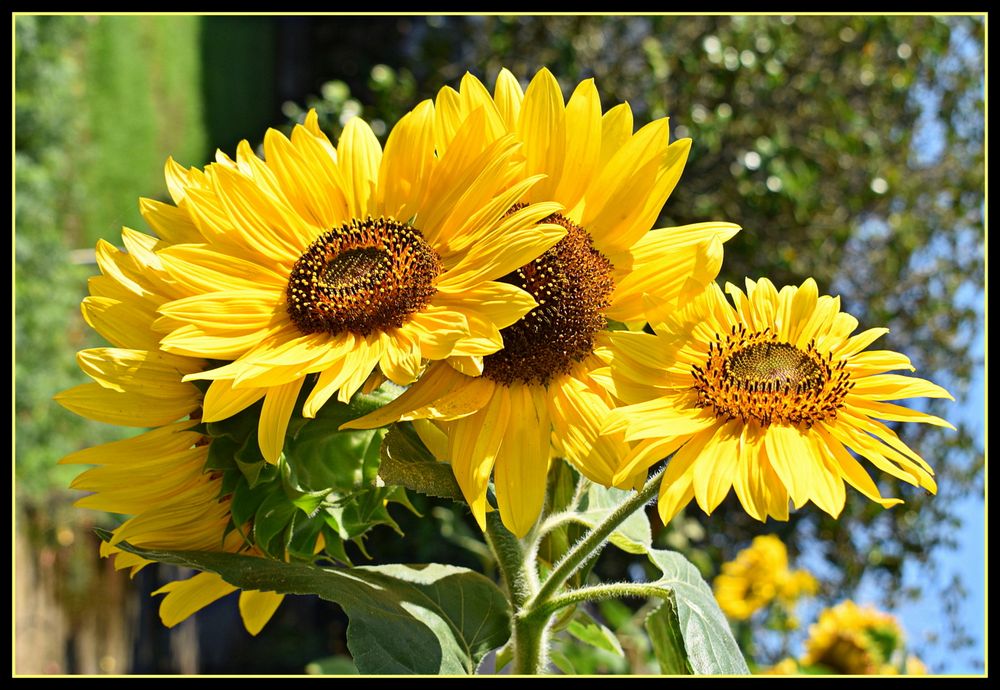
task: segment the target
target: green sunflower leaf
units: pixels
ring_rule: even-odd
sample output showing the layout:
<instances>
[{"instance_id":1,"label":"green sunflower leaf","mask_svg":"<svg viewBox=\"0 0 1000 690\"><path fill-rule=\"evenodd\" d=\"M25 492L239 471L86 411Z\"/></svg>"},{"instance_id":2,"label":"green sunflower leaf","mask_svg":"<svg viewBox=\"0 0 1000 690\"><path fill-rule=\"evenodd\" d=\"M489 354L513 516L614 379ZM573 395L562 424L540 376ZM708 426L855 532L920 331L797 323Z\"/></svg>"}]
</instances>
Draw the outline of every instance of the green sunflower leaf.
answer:
<instances>
[{"instance_id":1,"label":"green sunflower leaf","mask_svg":"<svg viewBox=\"0 0 1000 690\"><path fill-rule=\"evenodd\" d=\"M312 675L357 675L359 672L350 657L338 655L315 660L307 664L305 668L306 673Z\"/></svg>"},{"instance_id":2,"label":"green sunflower leaf","mask_svg":"<svg viewBox=\"0 0 1000 690\"><path fill-rule=\"evenodd\" d=\"M425 495L451 499L457 501L465 501L450 465L437 461L424 446L416 434L409 425L397 424L392 427L386 435L381 446L381 463L378 469L378 476L384 484L401 486Z\"/></svg>"},{"instance_id":3,"label":"green sunflower leaf","mask_svg":"<svg viewBox=\"0 0 1000 690\"><path fill-rule=\"evenodd\" d=\"M662 574L660 579L647 585L651 596L662 598L665 602L646 619L646 626L663 673L684 673L685 664L694 674L749 674L749 669L729 626L728 622L718 605L710 588L694 565L677 552L650 549L648 553L649 558Z\"/></svg>"},{"instance_id":4,"label":"green sunflower leaf","mask_svg":"<svg viewBox=\"0 0 1000 690\"><path fill-rule=\"evenodd\" d=\"M578 640L596 648L611 652L624 657L624 652L616 635L604 625L595 620L585 612L572 620L567 627L568 633Z\"/></svg>"},{"instance_id":5,"label":"green sunflower leaf","mask_svg":"<svg viewBox=\"0 0 1000 690\"><path fill-rule=\"evenodd\" d=\"M286 544L284 537L297 510L282 491L276 491L269 494L258 508L254 516L253 539L255 544L269 555L278 558L283 558Z\"/></svg>"},{"instance_id":6,"label":"green sunflower leaf","mask_svg":"<svg viewBox=\"0 0 1000 690\"><path fill-rule=\"evenodd\" d=\"M652 611L645 619L644 626L650 638L654 653L660 665L660 673L668 675L691 675L693 671L689 662L679 621L676 603L672 594L665 597L663 603Z\"/></svg>"},{"instance_id":7,"label":"green sunflower leaf","mask_svg":"<svg viewBox=\"0 0 1000 690\"><path fill-rule=\"evenodd\" d=\"M574 521L587 527L592 528L603 521L622 503L631 496L633 492L606 487L592 482L583 495L577 510L572 516ZM610 538L611 543L626 552L636 554L648 553L651 547L652 535L648 518L644 510L638 510L627 518L615 529Z\"/></svg>"},{"instance_id":8,"label":"green sunflower leaf","mask_svg":"<svg viewBox=\"0 0 1000 690\"><path fill-rule=\"evenodd\" d=\"M147 559L217 573L228 583L246 590L273 591L284 594L313 594L340 605L348 616L347 643L358 671L363 674L473 674L487 652L507 642L512 616L503 593L488 578L467 569L439 564L415 565L391 565L349 568L329 568L221 553L147 550L122 542L117 547ZM102 539L110 539L108 531L98 531Z\"/></svg>"}]
</instances>

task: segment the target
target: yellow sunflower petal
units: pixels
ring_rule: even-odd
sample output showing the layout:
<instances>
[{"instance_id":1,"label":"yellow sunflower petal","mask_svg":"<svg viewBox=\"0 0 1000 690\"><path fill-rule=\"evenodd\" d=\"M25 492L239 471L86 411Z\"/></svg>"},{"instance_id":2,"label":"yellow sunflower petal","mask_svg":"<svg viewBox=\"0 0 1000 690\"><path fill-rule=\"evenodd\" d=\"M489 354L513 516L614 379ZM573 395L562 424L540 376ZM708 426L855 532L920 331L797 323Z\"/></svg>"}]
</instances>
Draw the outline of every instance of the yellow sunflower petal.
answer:
<instances>
[{"instance_id":1,"label":"yellow sunflower petal","mask_svg":"<svg viewBox=\"0 0 1000 690\"><path fill-rule=\"evenodd\" d=\"M341 429L363 429L380 427L395 421L424 417L449 418L455 415L464 416L485 407L493 397L493 381L465 376L445 363L433 363L421 378L395 400L364 416L343 424Z\"/></svg>"},{"instance_id":2,"label":"yellow sunflower petal","mask_svg":"<svg viewBox=\"0 0 1000 690\"><path fill-rule=\"evenodd\" d=\"M701 223L693 225L650 231L628 250L630 264L620 260L613 262L623 275L616 283L611 306L606 312L610 318L624 322L646 320L643 296L647 294L665 301L675 300L692 288L690 280L703 287L715 279L722 264L722 243L734 237L740 228L732 223Z\"/></svg>"},{"instance_id":3,"label":"yellow sunflower petal","mask_svg":"<svg viewBox=\"0 0 1000 690\"><path fill-rule=\"evenodd\" d=\"M816 430L826 447L831 457L836 461L843 479L867 497L887 508L903 503L902 499L892 498L883 498L878 488L867 472L855 458L849 453L841 442L834 438L820 425Z\"/></svg>"},{"instance_id":4,"label":"yellow sunflower petal","mask_svg":"<svg viewBox=\"0 0 1000 690\"><path fill-rule=\"evenodd\" d=\"M190 448L201 438L201 434L187 430L196 425L195 421L184 421L161 426L150 431L125 439L95 446L71 453L60 460L58 464L94 464L101 465L130 463L135 457L143 457L155 452L167 455Z\"/></svg>"},{"instance_id":5,"label":"yellow sunflower petal","mask_svg":"<svg viewBox=\"0 0 1000 690\"><path fill-rule=\"evenodd\" d=\"M282 451L285 439L285 433L299 392L305 379L301 378L287 384L269 389L265 397L258 428L258 440L262 454L269 463L277 463Z\"/></svg>"},{"instance_id":6,"label":"yellow sunflower petal","mask_svg":"<svg viewBox=\"0 0 1000 690\"><path fill-rule=\"evenodd\" d=\"M194 392L190 384L181 383L182 375L196 371L205 364L201 360L179 357L154 351L119 348L94 348L80 351L77 355L77 361L82 371L103 387L120 392L140 393L155 398L165 398L190 397Z\"/></svg>"},{"instance_id":7,"label":"yellow sunflower petal","mask_svg":"<svg viewBox=\"0 0 1000 690\"><path fill-rule=\"evenodd\" d=\"M517 132L520 140L524 142L524 150L527 161L527 175L544 174L550 176L534 187L528 197L528 201L543 201L555 198L554 193L561 181L566 153L566 114L562 92L554 76L544 67L534 77L526 90L520 112Z\"/></svg>"},{"instance_id":8,"label":"yellow sunflower petal","mask_svg":"<svg viewBox=\"0 0 1000 690\"><path fill-rule=\"evenodd\" d=\"M503 67L497 77L494 90L494 98L497 108L509 131L515 130L519 120L521 107L524 97L523 92L517 80L509 70Z\"/></svg>"},{"instance_id":9,"label":"yellow sunflower petal","mask_svg":"<svg viewBox=\"0 0 1000 690\"><path fill-rule=\"evenodd\" d=\"M470 333L469 316L461 311L432 303L422 311L413 315L408 323L401 328L419 342L422 354L426 359L437 360L445 359L454 351L457 343ZM439 301L439 296L435 296L435 301Z\"/></svg>"},{"instance_id":10,"label":"yellow sunflower petal","mask_svg":"<svg viewBox=\"0 0 1000 690\"><path fill-rule=\"evenodd\" d=\"M689 436L678 436L653 439L648 439L638 442L622 460L613 477L613 486L621 486L637 474L643 472L687 443L693 437Z\"/></svg>"},{"instance_id":11,"label":"yellow sunflower petal","mask_svg":"<svg viewBox=\"0 0 1000 690\"><path fill-rule=\"evenodd\" d=\"M392 217L407 219L417 214L424 204L424 198L428 190L427 179L431 176L434 160L434 102L426 99L400 120L390 133L379 170L379 178L377 206L380 212Z\"/></svg>"},{"instance_id":12,"label":"yellow sunflower petal","mask_svg":"<svg viewBox=\"0 0 1000 690\"><path fill-rule=\"evenodd\" d=\"M602 433L612 433L624 430L628 441L644 438L671 436L689 436L716 425L716 418L712 412L699 409L686 409L679 407L677 397L671 396L658 398L645 402L618 408L612 411L602 429Z\"/></svg>"},{"instance_id":13,"label":"yellow sunflower petal","mask_svg":"<svg viewBox=\"0 0 1000 690\"><path fill-rule=\"evenodd\" d=\"M770 488L765 479L765 472L759 460L760 455L763 451L763 440L758 425L743 425L740 431L740 437L737 446L737 463L733 478L733 489L748 515L762 522L766 521L770 499Z\"/></svg>"},{"instance_id":14,"label":"yellow sunflower petal","mask_svg":"<svg viewBox=\"0 0 1000 690\"><path fill-rule=\"evenodd\" d=\"M607 397L591 384L574 375L566 375L554 379L548 386L550 413L557 445L563 457L589 479L607 486L612 485L619 465L630 450L622 432L601 436L601 427L612 405Z\"/></svg>"},{"instance_id":15,"label":"yellow sunflower petal","mask_svg":"<svg viewBox=\"0 0 1000 690\"><path fill-rule=\"evenodd\" d=\"M372 204L379 173L382 151L377 139L371 129L361 118L355 117L348 121L341 135L337 148L338 164L347 187L345 191L350 215L355 218L364 218L375 209Z\"/></svg>"},{"instance_id":16,"label":"yellow sunflower petal","mask_svg":"<svg viewBox=\"0 0 1000 690\"><path fill-rule=\"evenodd\" d=\"M581 223L593 237L596 248L609 255L625 251L643 236L653 224L667 198L680 178L690 147L690 139L683 139L668 145L668 124L664 118L645 126L610 160L595 179L587 193L587 200Z\"/></svg>"},{"instance_id":17,"label":"yellow sunflower petal","mask_svg":"<svg viewBox=\"0 0 1000 690\"><path fill-rule=\"evenodd\" d=\"M462 111L468 113L478 108L483 108L486 119L485 141L492 141L506 134L508 129L503 118L496 104L483 83L470 73L466 72L462 79L459 92Z\"/></svg>"},{"instance_id":18,"label":"yellow sunflower petal","mask_svg":"<svg viewBox=\"0 0 1000 690\"><path fill-rule=\"evenodd\" d=\"M503 524L519 538L527 534L540 514L545 498L550 445L549 440L551 426L548 416L547 406L540 390L520 384L509 387L510 412L507 430L496 456L494 473L497 502Z\"/></svg>"},{"instance_id":19,"label":"yellow sunflower petal","mask_svg":"<svg viewBox=\"0 0 1000 690\"><path fill-rule=\"evenodd\" d=\"M896 400L917 397L942 398L954 400L953 396L945 389L929 381L919 378L890 374L883 374L853 379L852 395L858 396L877 401Z\"/></svg>"},{"instance_id":20,"label":"yellow sunflower petal","mask_svg":"<svg viewBox=\"0 0 1000 690\"><path fill-rule=\"evenodd\" d=\"M237 589L227 583L216 573L202 572L188 579L173 581L153 592L153 595L166 594L160 605L160 618L165 627L173 627L208 605Z\"/></svg>"},{"instance_id":21,"label":"yellow sunflower petal","mask_svg":"<svg viewBox=\"0 0 1000 690\"><path fill-rule=\"evenodd\" d=\"M434 128L436 148L439 156L443 157L454 140L462 122L461 98L458 92L448 86L444 86L439 91L435 100L435 114Z\"/></svg>"},{"instance_id":22,"label":"yellow sunflower petal","mask_svg":"<svg viewBox=\"0 0 1000 690\"><path fill-rule=\"evenodd\" d=\"M203 238L187 213L178 207L148 198L140 198L140 212L143 217L161 239L172 244L201 242Z\"/></svg>"},{"instance_id":23,"label":"yellow sunflower petal","mask_svg":"<svg viewBox=\"0 0 1000 690\"><path fill-rule=\"evenodd\" d=\"M351 398L363 385L378 365L383 353L383 343L377 335L373 334L366 337L363 342L367 347L361 347L358 361L340 388L337 395L340 402L347 403Z\"/></svg>"},{"instance_id":24,"label":"yellow sunflower petal","mask_svg":"<svg viewBox=\"0 0 1000 690\"><path fill-rule=\"evenodd\" d=\"M713 435L707 441L697 461L692 466L692 482L695 500L706 514L710 514L718 506L728 493L733 484L739 461L740 424L735 420L717 427Z\"/></svg>"},{"instance_id":25,"label":"yellow sunflower petal","mask_svg":"<svg viewBox=\"0 0 1000 690\"><path fill-rule=\"evenodd\" d=\"M488 405L474 415L448 423L449 447L449 456L456 479L480 528L485 530L486 490L501 444L507 432L510 419L511 403L508 388L498 385Z\"/></svg>"},{"instance_id":26,"label":"yellow sunflower petal","mask_svg":"<svg viewBox=\"0 0 1000 690\"><path fill-rule=\"evenodd\" d=\"M859 379L863 377L882 373L888 371L905 369L911 371L915 371L908 357L902 354L890 351L876 351L858 353L849 358L845 368L852 374L852 378Z\"/></svg>"},{"instance_id":27,"label":"yellow sunflower petal","mask_svg":"<svg viewBox=\"0 0 1000 690\"><path fill-rule=\"evenodd\" d=\"M98 421L126 426L145 427L164 425L186 417L200 407L200 396L196 388L184 396L173 398L166 398L135 392L118 392L95 383L79 385L57 394L53 397L59 404L79 415Z\"/></svg>"},{"instance_id":28,"label":"yellow sunflower petal","mask_svg":"<svg viewBox=\"0 0 1000 690\"><path fill-rule=\"evenodd\" d=\"M848 404L860 409L866 415L889 421L922 422L955 430L953 425L941 418L898 405L883 402L879 402L867 397L848 395L847 400Z\"/></svg>"},{"instance_id":29,"label":"yellow sunflower petal","mask_svg":"<svg viewBox=\"0 0 1000 690\"><path fill-rule=\"evenodd\" d=\"M387 378L398 385L405 386L417 379L422 369L421 352L418 340L407 335L406 331L402 329L397 329L392 333L384 332L378 335L382 343L382 355L379 361L379 367Z\"/></svg>"},{"instance_id":30,"label":"yellow sunflower petal","mask_svg":"<svg viewBox=\"0 0 1000 690\"><path fill-rule=\"evenodd\" d=\"M238 606L244 626L251 635L256 636L271 618L283 600L284 595L273 592L250 590L245 590L240 593Z\"/></svg>"},{"instance_id":31,"label":"yellow sunflower petal","mask_svg":"<svg viewBox=\"0 0 1000 690\"><path fill-rule=\"evenodd\" d=\"M266 392L266 388L243 388L237 389L233 387L233 381L229 379L217 379L212 381L205 395L203 403L202 421L207 422L221 421L237 414L262 398Z\"/></svg>"},{"instance_id":32,"label":"yellow sunflower petal","mask_svg":"<svg viewBox=\"0 0 1000 690\"><path fill-rule=\"evenodd\" d=\"M632 136L634 123L632 111L627 103L617 104L602 116L601 148L600 161L602 168L616 154L622 149Z\"/></svg>"},{"instance_id":33,"label":"yellow sunflower petal","mask_svg":"<svg viewBox=\"0 0 1000 690\"><path fill-rule=\"evenodd\" d=\"M567 209L572 209L579 202L598 168L601 150L602 115L600 97L593 79L586 79L577 86L566 105L565 114L565 123L567 143L564 167L568 174L563 174L552 197L565 205Z\"/></svg>"},{"instance_id":34,"label":"yellow sunflower petal","mask_svg":"<svg viewBox=\"0 0 1000 690\"><path fill-rule=\"evenodd\" d=\"M764 436L764 444L770 464L788 491L796 508L800 507L809 500L814 477L812 470L811 454L804 436L799 429L778 424L769 426Z\"/></svg>"},{"instance_id":35,"label":"yellow sunflower petal","mask_svg":"<svg viewBox=\"0 0 1000 690\"><path fill-rule=\"evenodd\" d=\"M658 510L665 526L694 497L693 474L692 468L705 447L718 432L718 428L710 428L695 435L678 451L668 463L662 478L658 502Z\"/></svg>"},{"instance_id":36,"label":"yellow sunflower petal","mask_svg":"<svg viewBox=\"0 0 1000 690\"><path fill-rule=\"evenodd\" d=\"M932 492L936 492L936 484L933 479L927 472L907 458L895 452L875 438L848 425L822 423L821 427L833 438L869 461L882 471L910 484L922 486ZM894 454L894 458L890 459L887 454Z\"/></svg>"},{"instance_id":37,"label":"yellow sunflower petal","mask_svg":"<svg viewBox=\"0 0 1000 690\"><path fill-rule=\"evenodd\" d=\"M84 298L80 309L86 322L108 341L119 347L143 349L155 351L159 348L160 335L153 331L154 314L151 310L133 302L98 296L91 296Z\"/></svg>"}]
</instances>

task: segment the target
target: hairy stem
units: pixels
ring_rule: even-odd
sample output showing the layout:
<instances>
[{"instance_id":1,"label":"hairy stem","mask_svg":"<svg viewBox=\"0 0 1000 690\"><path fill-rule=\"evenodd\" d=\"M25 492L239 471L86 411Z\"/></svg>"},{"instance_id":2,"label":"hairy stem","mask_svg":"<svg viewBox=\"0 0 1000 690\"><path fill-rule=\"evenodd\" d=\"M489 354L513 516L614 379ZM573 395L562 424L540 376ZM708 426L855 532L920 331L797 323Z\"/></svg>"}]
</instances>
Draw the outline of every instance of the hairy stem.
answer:
<instances>
[{"instance_id":1,"label":"hairy stem","mask_svg":"<svg viewBox=\"0 0 1000 690\"><path fill-rule=\"evenodd\" d=\"M525 615L525 605L533 596L537 588L537 579L533 563L526 562L523 544L503 525L498 512L494 511L486 515L487 528L486 533L487 541L494 553L505 584L513 612L512 647L512 673L522 675L532 675L540 673L544 669L547 658L547 620Z\"/></svg>"},{"instance_id":2,"label":"hairy stem","mask_svg":"<svg viewBox=\"0 0 1000 690\"><path fill-rule=\"evenodd\" d=\"M532 599L527 602L524 608L531 612L540 609L571 576L596 553L602 548L614 530L631 515L646 505L656 493L664 470L661 470L650 478L642 489L615 509L604 521L597 525L582 539L573 546L558 563Z\"/></svg>"}]
</instances>

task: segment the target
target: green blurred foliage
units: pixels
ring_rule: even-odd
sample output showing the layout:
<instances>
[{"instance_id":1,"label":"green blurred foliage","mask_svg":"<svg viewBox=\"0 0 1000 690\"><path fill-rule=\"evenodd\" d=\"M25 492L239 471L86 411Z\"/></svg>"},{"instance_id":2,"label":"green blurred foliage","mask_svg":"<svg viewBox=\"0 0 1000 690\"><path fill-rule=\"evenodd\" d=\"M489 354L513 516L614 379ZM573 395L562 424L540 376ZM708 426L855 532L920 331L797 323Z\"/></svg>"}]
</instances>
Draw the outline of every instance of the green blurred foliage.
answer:
<instances>
[{"instance_id":1,"label":"green blurred foliage","mask_svg":"<svg viewBox=\"0 0 1000 690\"><path fill-rule=\"evenodd\" d=\"M15 110L16 118L15 141L15 311L15 467L19 494L40 497L51 487L64 486L76 468L55 468L55 461L80 443L87 423L52 403L51 395L78 382L73 352L86 341L78 304L88 270L70 264L66 234L79 232L79 224L66 224L81 203L82 189L66 182L74 178L73 146L80 136L82 121L65 118L65 106L80 103L79 87L82 77L73 48L79 44L84 22L47 17L19 17L15 23Z\"/></svg>"},{"instance_id":2,"label":"green blurred foliage","mask_svg":"<svg viewBox=\"0 0 1000 690\"><path fill-rule=\"evenodd\" d=\"M87 380L75 367L74 352L105 343L82 322L78 303L87 293L86 278L97 272L91 253L70 250L93 247L99 237L119 245L122 224L144 229L137 205L138 196L159 196L165 192L162 171L167 155L200 161L204 158L205 139L199 92L199 23L195 17L19 16L15 19L15 442L15 467L19 496L45 502L50 490L64 488L79 468L56 466L57 459L79 448L128 435L129 431L83 420L56 405L51 398L56 392Z\"/></svg>"}]
</instances>

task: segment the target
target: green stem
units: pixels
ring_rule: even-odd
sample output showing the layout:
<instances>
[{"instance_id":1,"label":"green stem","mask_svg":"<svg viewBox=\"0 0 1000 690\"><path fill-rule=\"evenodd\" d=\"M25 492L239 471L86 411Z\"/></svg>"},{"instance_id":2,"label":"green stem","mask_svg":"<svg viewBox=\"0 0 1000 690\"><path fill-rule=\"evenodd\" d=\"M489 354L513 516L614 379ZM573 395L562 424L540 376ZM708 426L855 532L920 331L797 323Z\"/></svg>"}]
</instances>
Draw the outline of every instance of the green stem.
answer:
<instances>
[{"instance_id":1,"label":"green stem","mask_svg":"<svg viewBox=\"0 0 1000 690\"><path fill-rule=\"evenodd\" d=\"M496 556L498 565L508 592L509 599L515 614L522 609L526 601L530 599L537 587L536 579L528 569L522 544L502 523L498 510L486 514L486 540Z\"/></svg>"},{"instance_id":2,"label":"green stem","mask_svg":"<svg viewBox=\"0 0 1000 690\"><path fill-rule=\"evenodd\" d=\"M566 592L538 605L530 614L534 617L546 618L561 609L580 602L622 597L648 598L651 594L649 583L611 583L580 588Z\"/></svg>"},{"instance_id":3,"label":"green stem","mask_svg":"<svg viewBox=\"0 0 1000 690\"><path fill-rule=\"evenodd\" d=\"M642 489L618 507L601 523L597 525L568 551L556 566L536 594L523 607L533 613L547 602L554 594L593 554L601 549L611 534L624 520L647 504L656 493L664 470L661 470L650 478Z\"/></svg>"},{"instance_id":4,"label":"green stem","mask_svg":"<svg viewBox=\"0 0 1000 690\"><path fill-rule=\"evenodd\" d=\"M524 615L524 606L533 596L537 588L537 576L530 564L526 563L523 544L502 524L499 512L494 511L486 515L487 528L486 533L487 541L494 553L506 587L513 611L512 648L512 673L520 675L536 675L544 669L547 659L547 620Z\"/></svg>"}]
</instances>

